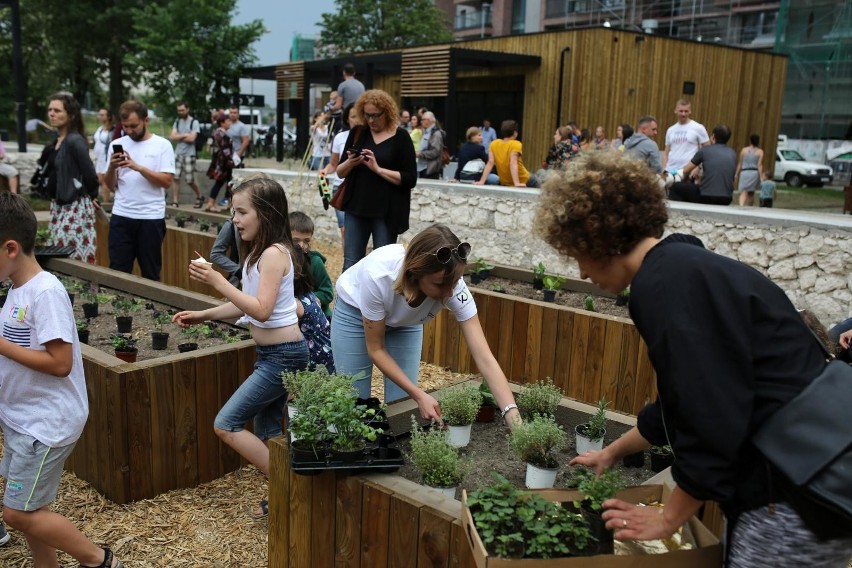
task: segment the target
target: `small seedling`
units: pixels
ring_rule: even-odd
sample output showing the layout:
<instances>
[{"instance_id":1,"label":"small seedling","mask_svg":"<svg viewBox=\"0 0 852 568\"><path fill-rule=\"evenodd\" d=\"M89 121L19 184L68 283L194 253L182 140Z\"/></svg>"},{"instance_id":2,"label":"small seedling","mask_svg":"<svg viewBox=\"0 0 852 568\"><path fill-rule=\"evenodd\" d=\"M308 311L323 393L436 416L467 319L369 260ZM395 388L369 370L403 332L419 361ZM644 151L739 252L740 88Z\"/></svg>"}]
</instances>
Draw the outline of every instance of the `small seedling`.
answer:
<instances>
[{"instance_id":1,"label":"small seedling","mask_svg":"<svg viewBox=\"0 0 852 568\"><path fill-rule=\"evenodd\" d=\"M535 279L543 280L546 272L546 267L543 262L540 262L532 267L533 273Z\"/></svg>"},{"instance_id":2,"label":"small seedling","mask_svg":"<svg viewBox=\"0 0 852 568\"><path fill-rule=\"evenodd\" d=\"M83 332L88 330L89 328L89 324L87 320L83 319L77 319L75 322L77 331L79 332Z\"/></svg>"},{"instance_id":3,"label":"small seedling","mask_svg":"<svg viewBox=\"0 0 852 568\"><path fill-rule=\"evenodd\" d=\"M123 335L115 335L112 337L111 344L115 350L121 352L125 352L132 351L136 349L136 340L130 337Z\"/></svg>"},{"instance_id":4,"label":"small seedling","mask_svg":"<svg viewBox=\"0 0 852 568\"><path fill-rule=\"evenodd\" d=\"M543 284L545 289L548 290L558 291L563 283L565 282L566 278L557 276L545 276L543 279Z\"/></svg>"},{"instance_id":5,"label":"small seedling","mask_svg":"<svg viewBox=\"0 0 852 568\"><path fill-rule=\"evenodd\" d=\"M592 312L597 312L596 306L594 300L594 298L590 295L589 295L585 297L584 304L585 309Z\"/></svg>"}]
</instances>

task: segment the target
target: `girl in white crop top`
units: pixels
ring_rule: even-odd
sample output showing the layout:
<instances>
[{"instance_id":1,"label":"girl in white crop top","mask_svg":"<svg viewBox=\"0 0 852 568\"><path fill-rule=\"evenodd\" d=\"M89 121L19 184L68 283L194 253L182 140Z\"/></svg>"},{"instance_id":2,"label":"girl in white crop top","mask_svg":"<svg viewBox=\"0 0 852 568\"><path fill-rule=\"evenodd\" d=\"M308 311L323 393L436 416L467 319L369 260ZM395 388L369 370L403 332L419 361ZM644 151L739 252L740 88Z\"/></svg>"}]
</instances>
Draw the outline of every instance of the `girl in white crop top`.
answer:
<instances>
[{"instance_id":1,"label":"girl in white crop top","mask_svg":"<svg viewBox=\"0 0 852 568\"><path fill-rule=\"evenodd\" d=\"M243 291L239 290L202 258L190 262L189 271L191 279L209 284L220 295L230 301L217 307L199 311L182 311L172 318L181 328L208 320L221 320L240 317L240 321L249 324L252 336L256 343L257 356L254 371L241 385L221 409L214 422L214 430L221 439L264 473L268 475L269 453L264 440L281 434L282 409L287 396L280 379L282 371L293 372L307 367L309 358L307 345L299 328L293 287L294 273L300 270L300 262L293 262L293 257L302 253L292 244L287 201L283 188L271 178L259 176L245 180L233 193L233 223L241 238L241 258L245 259L243 267ZM254 434L244 429L245 421L254 418ZM262 503L255 516L265 516L266 505Z\"/></svg>"}]
</instances>

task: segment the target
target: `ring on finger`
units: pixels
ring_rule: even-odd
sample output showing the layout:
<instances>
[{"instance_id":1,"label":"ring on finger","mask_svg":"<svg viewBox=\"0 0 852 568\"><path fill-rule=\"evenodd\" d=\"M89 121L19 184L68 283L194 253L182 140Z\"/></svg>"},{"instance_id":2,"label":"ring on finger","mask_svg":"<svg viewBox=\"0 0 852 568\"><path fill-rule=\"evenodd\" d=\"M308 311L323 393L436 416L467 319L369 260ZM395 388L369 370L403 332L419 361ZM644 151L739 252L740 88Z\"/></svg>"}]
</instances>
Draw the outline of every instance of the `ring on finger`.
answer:
<instances>
[{"instance_id":1,"label":"ring on finger","mask_svg":"<svg viewBox=\"0 0 852 568\"><path fill-rule=\"evenodd\" d=\"M627 528L628 524L628 521L625 519L622 520L623 526L622 524L623 528Z\"/></svg>"}]
</instances>

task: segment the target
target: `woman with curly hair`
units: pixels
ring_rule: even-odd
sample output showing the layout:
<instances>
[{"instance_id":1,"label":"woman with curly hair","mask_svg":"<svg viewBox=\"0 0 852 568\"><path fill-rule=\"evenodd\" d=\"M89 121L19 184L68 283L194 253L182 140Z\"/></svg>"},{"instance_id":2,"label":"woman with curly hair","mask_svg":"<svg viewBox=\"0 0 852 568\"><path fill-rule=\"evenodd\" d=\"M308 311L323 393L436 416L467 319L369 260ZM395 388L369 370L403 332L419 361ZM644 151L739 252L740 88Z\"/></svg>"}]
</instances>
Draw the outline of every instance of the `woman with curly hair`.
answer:
<instances>
[{"instance_id":1,"label":"woman with curly hair","mask_svg":"<svg viewBox=\"0 0 852 568\"><path fill-rule=\"evenodd\" d=\"M417 180L416 158L409 133L398 126L398 109L394 100L385 91L374 89L363 93L356 102L355 109L362 123L351 130L341 157L343 161L337 166L337 175L346 179L343 209L345 213L344 271L365 256L367 243L372 235L373 249L395 243L398 236L409 228L410 194Z\"/></svg>"},{"instance_id":2,"label":"woman with curly hair","mask_svg":"<svg viewBox=\"0 0 852 568\"><path fill-rule=\"evenodd\" d=\"M630 286L630 314L644 340L657 375L658 399L639 412L636 428L599 452L589 451L570 462L594 468L599 473L617 463L622 456L658 445L671 445L675 458L671 474L677 485L664 509L642 508L614 498L605 502L603 517L618 539L656 539L671 535L708 500L719 502L728 520L729 566L845 566L852 554L852 538L822 512L814 509L788 481L772 469L750 441L755 430L773 412L798 395L826 366L821 348L781 288L749 266L706 250L697 238L676 233L662 239L668 215L653 173L643 164L613 152L593 152L578 159L567 171L552 175L544 186L535 221L535 231L562 254L577 259L581 275L614 294Z\"/></svg>"}]
</instances>

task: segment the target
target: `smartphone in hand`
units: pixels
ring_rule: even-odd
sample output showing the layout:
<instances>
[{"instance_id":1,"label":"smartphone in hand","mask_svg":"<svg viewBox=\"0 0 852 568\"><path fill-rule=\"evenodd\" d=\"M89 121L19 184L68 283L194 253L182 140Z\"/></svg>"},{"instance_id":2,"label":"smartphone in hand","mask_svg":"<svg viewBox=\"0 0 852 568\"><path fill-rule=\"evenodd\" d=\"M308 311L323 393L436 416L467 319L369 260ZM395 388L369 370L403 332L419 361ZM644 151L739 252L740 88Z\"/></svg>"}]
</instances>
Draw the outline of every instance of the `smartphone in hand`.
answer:
<instances>
[{"instance_id":1,"label":"smartphone in hand","mask_svg":"<svg viewBox=\"0 0 852 568\"><path fill-rule=\"evenodd\" d=\"M124 153L123 146L120 144L114 144L113 147L113 152L116 154L122 154Z\"/></svg>"}]
</instances>

